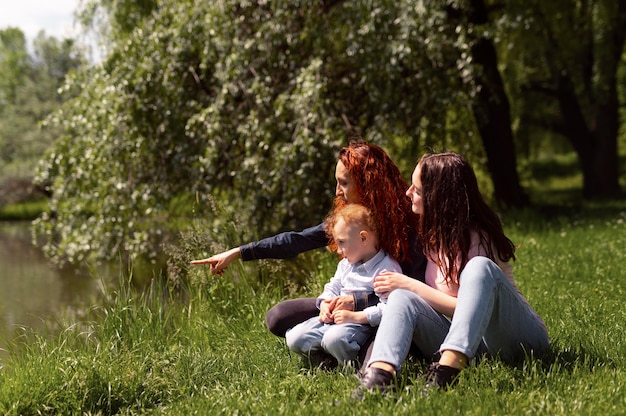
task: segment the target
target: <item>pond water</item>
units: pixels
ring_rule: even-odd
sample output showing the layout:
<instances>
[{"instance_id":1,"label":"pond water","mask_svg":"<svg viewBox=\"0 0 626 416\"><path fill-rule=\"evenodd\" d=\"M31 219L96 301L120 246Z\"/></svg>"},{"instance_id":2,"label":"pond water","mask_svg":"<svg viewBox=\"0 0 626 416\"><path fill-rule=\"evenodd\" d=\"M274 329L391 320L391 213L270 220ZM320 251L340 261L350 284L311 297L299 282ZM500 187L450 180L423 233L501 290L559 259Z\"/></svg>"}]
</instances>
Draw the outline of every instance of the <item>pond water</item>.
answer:
<instances>
[{"instance_id":1,"label":"pond water","mask_svg":"<svg viewBox=\"0 0 626 416\"><path fill-rule=\"evenodd\" d=\"M31 244L30 222L17 222L6 223L0 222L0 348L5 348L7 341L24 332L23 328L39 330L45 328L47 320L59 316L68 308L83 308L92 305L97 299L102 290L102 278L95 279L87 269L73 268L58 269L45 257L40 249ZM5 355L4 350L0 355Z\"/></svg>"}]
</instances>

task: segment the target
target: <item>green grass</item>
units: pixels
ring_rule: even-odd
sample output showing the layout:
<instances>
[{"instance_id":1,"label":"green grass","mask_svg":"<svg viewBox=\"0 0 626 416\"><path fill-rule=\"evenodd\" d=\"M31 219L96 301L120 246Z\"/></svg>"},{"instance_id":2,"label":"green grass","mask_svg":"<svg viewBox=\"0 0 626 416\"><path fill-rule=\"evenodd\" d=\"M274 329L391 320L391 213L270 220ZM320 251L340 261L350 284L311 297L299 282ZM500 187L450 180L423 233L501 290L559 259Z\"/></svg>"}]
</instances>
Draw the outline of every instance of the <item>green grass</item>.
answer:
<instances>
[{"instance_id":1,"label":"green grass","mask_svg":"<svg viewBox=\"0 0 626 416\"><path fill-rule=\"evenodd\" d=\"M543 359L530 359L515 368L489 359L466 371L455 390L423 397L416 380L423 363L411 362L403 376L404 389L396 401L375 396L358 403L349 397L358 382L351 374L306 369L299 358L289 353L282 340L268 333L263 321L266 310L282 298L283 288L273 283L264 270L281 271L277 262L237 265L222 277L209 276L204 268L192 269L189 282L174 289L156 284L141 294L126 288L110 294L105 306L92 309L74 326L58 321L56 327L66 329L45 334L25 334L26 347L18 344L3 368L0 379L0 414L305 414L407 414L436 415L452 413L488 415L495 414L622 414L626 408L626 311L623 305L626 287L626 203L621 202L599 216L593 206L580 208L580 213L546 217L537 210L510 214L506 225L510 235L520 246L515 267L519 287L547 323L552 340L552 351ZM321 266L310 270L309 286L301 289L302 295L316 295L335 265L333 257L320 254Z\"/></svg>"},{"instance_id":2,"label":"green grass","mask_svg":"<svg viewBox=\"0 0 626 416\"><path fill-rule=\"evenodd\" d=\"M192 234L184 238L177 256L178 265L167 284L155 282L142 292L126 281L117 290L106 294L103 305L51 322L49 334L25 332L22 338L16 339L0 373L0 414L122 414L357 415L409 414L414 415L468 414L473 415L518 414L541 415L626 414L626 270L626 200L591 203L559 197L557 192L535 193L536 209L504 214L506 232L519 247L514 268L519 287L547 323L553 346L545 358L531 358L514 367L494 359L482 361L464 372L456 389L424 396L419 387L419 373L425 364L417 360L409 363L401 378L402 390L395 400L374 395L359 403L349 397L358 382L352 374L307 369L301 359L288 351L283 340L272 335L264 325L265 312L284 297L316 296L336 267L335 257L324 252L307 255L299 263L272 261L234 264L224 276L211 276L205 268L184 268L188 259L198 257L200 249L216 251L208 242L217 235ZM221 236L220 244L228 246L229 242ZM183 282L184 271L190 272Z\"/></svg>"},{"instance_id":3,"label":"green grass","mask_svg":"<svg viewBox=\"0 0 626 416\"><path fill-rule=\"evenodd\" d=\"M32 220L38 217L43 212L48 210L48 199L39 199L37 200L5 205L0 207L0 221L28 220Z\"/></svg>"}]
</instances>

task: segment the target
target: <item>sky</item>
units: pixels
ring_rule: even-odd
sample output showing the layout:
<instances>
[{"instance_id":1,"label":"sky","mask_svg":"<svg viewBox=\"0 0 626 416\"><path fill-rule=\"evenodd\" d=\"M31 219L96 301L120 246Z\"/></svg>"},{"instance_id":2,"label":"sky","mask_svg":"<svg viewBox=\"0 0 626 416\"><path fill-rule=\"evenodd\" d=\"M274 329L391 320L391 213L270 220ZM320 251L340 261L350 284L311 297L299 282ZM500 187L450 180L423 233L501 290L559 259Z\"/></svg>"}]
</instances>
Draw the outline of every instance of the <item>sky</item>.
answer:
<instances>
[{"instance_id":1,"label":"sky","mask_svg":"<svg viewBox=\"0 0 626 416\"><path fill-rule=\"evenodd\" d=\"M0 0L0 29L5 29L10 26L20 28L25 35L30 45L41 29L44 30L47 36L53 36L59 39L75 36L78 31L78 26L74 27L74 21L73 12L78 7L80 0Z\"/></svg>"}]
</instances>

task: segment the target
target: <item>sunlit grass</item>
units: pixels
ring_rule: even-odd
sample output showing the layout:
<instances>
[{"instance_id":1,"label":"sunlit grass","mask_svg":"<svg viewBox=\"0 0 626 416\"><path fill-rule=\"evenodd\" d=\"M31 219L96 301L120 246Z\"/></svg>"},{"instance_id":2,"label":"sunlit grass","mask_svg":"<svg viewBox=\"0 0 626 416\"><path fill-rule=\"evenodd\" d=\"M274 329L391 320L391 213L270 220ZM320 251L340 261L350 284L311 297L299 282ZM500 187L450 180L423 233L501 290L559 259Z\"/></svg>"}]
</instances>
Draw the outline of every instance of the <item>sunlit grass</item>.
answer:
<instances>
[{"instance_id":1,"label":"sunlit grass","mask_svg":"<svg viewBox=\"0 0 626 416\"><path fill-rule=\"evenodd\" d=\"M269 308L285 297L316 296L335 270L336 257L323 251L304 256L299 262L266 261L255 263L236 263L222 276L212 276L205 267L187 267L188 261L237 242L239 224L226 222L222 230L205 230L200 222L182 239L173 257L169 282L156 281L140 292L127 280L114 292L106 293L104 304L87 311L79 321L57 318L50 333L26 333L4 361L0 373L0 414L190 414L375 415L398 414L425 415L459 414L480 415L512 414L547 415L623 414L626 407L626 310L623 305L626 294L626 200L569 204L567 198L550 193L548 188L533 191L546 202L535 209L503 213L506 232L518 246L514 270L520 289L545 320L553 343L547 357L531 357L517 366L508 366L495 359L482 361L464 372L455 390L423 396L418 375L425 363L413 360L401 376L401 390L395 399L374 395L359 403L349 397L359 381L350 373L309 369L264 327L264 315Z\"/></svg>"}]
</instances>

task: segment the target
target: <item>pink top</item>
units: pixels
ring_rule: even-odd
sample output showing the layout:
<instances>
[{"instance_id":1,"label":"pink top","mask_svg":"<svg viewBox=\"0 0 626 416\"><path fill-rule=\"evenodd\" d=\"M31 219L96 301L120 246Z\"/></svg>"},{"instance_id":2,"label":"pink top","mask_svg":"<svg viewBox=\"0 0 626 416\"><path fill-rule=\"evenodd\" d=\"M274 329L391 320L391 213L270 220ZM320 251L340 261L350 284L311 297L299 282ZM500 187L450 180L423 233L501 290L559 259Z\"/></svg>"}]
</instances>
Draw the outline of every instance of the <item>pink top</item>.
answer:
<instances>
[{"instance_id":1,"label":"pink top","mask_svg":"<svg viewBox=\"0 0 626 416\"><path fill-rule=\"evenodd\" d=\"M459 286L452 283L446 283L444 276L441 270L433 260L434 256L429 255L425 273L425 283L431 287L436 289L450 296L457 297ZM478 233L472 231L472 242L468 256L468 260L477 256L483 256L487 257L488 253L484 246L480 243L480 239ZM501 269L517 290L517 287L515 283L512 269L512 265L508 262L504 262L496 256L495 262Z\"/></svg>"}]
</instances>

